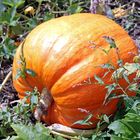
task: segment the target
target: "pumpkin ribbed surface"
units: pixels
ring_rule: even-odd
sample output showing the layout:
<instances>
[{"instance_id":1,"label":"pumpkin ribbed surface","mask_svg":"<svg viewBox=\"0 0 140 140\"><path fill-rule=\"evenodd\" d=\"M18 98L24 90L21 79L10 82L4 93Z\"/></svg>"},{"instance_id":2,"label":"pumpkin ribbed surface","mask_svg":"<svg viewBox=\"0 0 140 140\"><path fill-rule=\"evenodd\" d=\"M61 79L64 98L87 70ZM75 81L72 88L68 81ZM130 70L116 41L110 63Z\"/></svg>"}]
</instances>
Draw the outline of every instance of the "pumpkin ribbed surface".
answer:
<instances>
[{"instance_id":1,"label":"pumpkin ribbed surface","mask_svg":"<svg viewBox=\"0 0 140 140\"><path fill-rule=\"evenodd\" d=\"M100 65L110 62L115 66L117 66L117 55L115 49L112 49L107 55L101 48L105 49L109 49L109 45L102 36L110 36L115 40L116 44L119 49L119 55L121 59L125 62L131 62L133 57L132 53L137 53L137 50L132 40L129 36L118 24L102 15L86 14L75 14L70 16L66 16L50 20L50 21L43 23L35 28L26 38L23 49L25 59L26 59L27 68L32 69L37 75L34 77L27 75L26 82L23 78L13 79L14 86L19 93L19 97L22 98L25 96L25 91L31 90L30 85L33 87L35 86L41 91L45 86L49 92L52 96L54 101L49 109L48 115L42 117L46 122L51 124L57 122L71 127L78 128L90 128L95 127L98 120L97 117L98 115L105 114L109 115L114 113L116 111L116 107L118 100L112 100L107 104L103 106L103 103L107 90L104 85L94 84L87 83L89 79L93 82L91 83L97 82L94 78L95 73L98 77L102 77L107 70L100 67ZM20 58L19 57L21 53L21 44L17 50L16 54L14 58L13 69L13 77L15 77L17 70L20 66L18 62ZM95 122L91 125L74 125L73 123L79 120L82 120L91 113L94 117L89 120ZM112 71L103 79L106 84L112 83L111 78ZM120 81L120 85L126 86L125 81Z\"/></svg>"}]
</instances>

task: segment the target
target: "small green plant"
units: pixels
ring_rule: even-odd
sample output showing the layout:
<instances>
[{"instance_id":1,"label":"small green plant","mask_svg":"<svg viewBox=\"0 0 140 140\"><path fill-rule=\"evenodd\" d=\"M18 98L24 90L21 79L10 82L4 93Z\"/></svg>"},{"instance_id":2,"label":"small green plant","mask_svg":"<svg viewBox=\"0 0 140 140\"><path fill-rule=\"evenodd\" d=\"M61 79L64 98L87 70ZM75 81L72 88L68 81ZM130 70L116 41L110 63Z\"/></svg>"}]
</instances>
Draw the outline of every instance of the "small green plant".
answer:
<instances>
[{"instance_id":1,"label":"small green plant","mask_svg":"<svg viewBox=\"0 0 140 140\"><path fill-rule=\"evenodd\" d=\"M114 119L115 120L112 120L106 130L106 131L103 132L99 131L99 132L92 135L92 140L98 140L100 139L105 140L109 139L114 140L139 140L140 138L140 127L139 129L140 121L140 101L139 97L125 97L124 99L125 107L123 110L121 107L121 109L116 115ZM122 112L126 114L122 116ZM119 116L119 118L120 119L115 118ZM121 115L122 117L120 118Z\"/></svg>"},{"instance_id":2,"label":"small green plant","mask_svg":"<svg viewBox=\"0 0 140 140\"><path fill-rule=\"evenodd\" d=\"M26 95L22 100L18 100L17 102L11 102L10 105L6 104L5 103L1 105L0 112L0 137L4 137L12 135L15 133L11 127L11 124L19 124L30 125L34 123L35 121L33 114L33 112L35 108L38 103L39 92L38 92L37 88L34 88L32 92L26 92L27 97ZM18 103L15 106L11 107L10 106L15 103ZM30 98L30 103L27 103L27 99L28 101Z\"/></svg>"},{"instance_id":3,"label":"small green plant","mask_svg":"<svg viewBox=\"0 0 140 140\"><path fill-rule=\"evenodd\" d=\"M33 70L29 69L26 68L26 60L24 56L23 50L24 44L24 43L23 41L21 48L21 53L19 63L21 67L18 69L17 68L17 73L15 79L18 79L20 77L24 78L26 81L26 76L27 74L33 77L37 75L36 74Z\"/></svg>"},{"instance_id":4,"label":"small green plant","mask_svg":"<svg viewBox=\"0 0 140 140\"><path fill-rule=\"evenodd\" d=\"M1 28L0 34L1 38L0 45L0 59L3 59L4 58L8 59L12 58L15 52L16 47L14 43L15 43L15 40L11 37L13 33L11 32L14 32L14 28L18 25L18 20L19 22L20 17L17 12L17 10L22 4L23 6L24 0L15 1L9 0L2 0L4 1L0 1L0 4L2 8L0 10L0 24L3 24L1 25L0 26L0 30Z\"/></svg>"},{"instance_id":5,"label":"small green plant","mask_svg":"<svg viewBox=\"0 0 140 140\"><path fill-rule=\"evenodd\" d=\"M105 114L99 117L100 120L97 125L96 131L92 136L91 140L109 140L107 139L116 140L130 140L128 139L136 140L140 139L140 131L139 127L140 117L140 99L139 95L140 91L139 78L140 77L139 73L140 69L139 56L135 56L134 58L134 62L132 63L123 63L119 56L119 51L113 39L109 37L104 37L108 43L109 43L110 47L108 50L104 50L100 48L104 53L108 55L111 49L115 49L118 59L117 61L118 67L114 67L111 61L109 61L109 63L101 65L101 68L109 70L102 76L104 77L99 77L98 75L94 75L95 82L92 82L90 78L89 82L85 82L88 84L99 84L104 86L107 90L106 97L105 95L104 105L108 103L110 101L114 99L119 99L118 107L118 111L116 112L115 116L108 116ZM90 119L95 116L89 113L92 113L87 110L88 113L86 118L82 120L75 122L75 124L85 125L89 125L95 123L90 121ZM110 84L108 84L104 83L104 78L109 72L113 72L112 75L112 79L114 82ZM123 86L119 84L119 80L123 78L125 80L123 81L129 85L126 88L122 87ZM130 82L129 77L131 74L135 75L134 79ZM106 124L108 125L104 131L101 131L101 129L105 123ZM130 91L136 94L134 95L136 96L129 96ZM117 93L113 92L117 89L120 91Z\"/></svg>"}]
</instances>

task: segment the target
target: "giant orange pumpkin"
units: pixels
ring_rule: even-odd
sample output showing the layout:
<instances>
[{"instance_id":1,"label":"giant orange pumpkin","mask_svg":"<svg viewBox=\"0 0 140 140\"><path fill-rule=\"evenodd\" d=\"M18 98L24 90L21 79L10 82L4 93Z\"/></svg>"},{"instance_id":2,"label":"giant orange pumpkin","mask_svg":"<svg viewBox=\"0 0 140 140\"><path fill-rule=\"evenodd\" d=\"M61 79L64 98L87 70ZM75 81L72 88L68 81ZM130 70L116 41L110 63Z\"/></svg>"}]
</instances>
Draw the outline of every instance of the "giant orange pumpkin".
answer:
<instances>
[{"instance_id":1,"label":"giant orange pumpkin","mask_svg":"<svg viewBox=\"0 0 140 140\"><path fill-rule=\"evenodd\" d=\"M94 84L88 83L89 78L92 83L97 82L94 77L96 75L102 77L107 70L100 67L100 65L107 63L111 61L113 65L117 67L117 61L118 57L114 48L107 54L101 49L109 49L109 45L102 36L110 36L115 40L116 44L119 49L119 55L121 59L125 62L131 62L133 57L132 53L137 53L137 50L132 40L126 32L117 24L113 21L104 16L100 15L83 13L84 14L76 14L53 19L42 24L38 26L27 36L23 47L23 51L26 62L26 67L33 70L37 75L34 77L27 75L26 80L22 78L13 79L14 86L18 92L21 99L25 96L25 91L30 91L32 87L36 86L40 92L45 86L53 98L53 102L49 108L47 116L43 116L43 120L50 124L54 123L58 123L75 128L91 128L95 127L98 120L98 116L105 114L109 115L113 114L116 110L118 100L111 100L108 104L103 104L104 100L107 90L104 85ZM20 45L18 49L14 58L13 69L13 77L15 77L18 68L22 67L18 62L20 59L22 45ZM77 121L85 119L89 114L93 114L93 117L89 120L94 123L91 125L78 125L73 123ZM112 71L103 79L106 84L112 83L111 78ZM119 84L125 86L124 80Z\"/></svg>"}]
</instances>

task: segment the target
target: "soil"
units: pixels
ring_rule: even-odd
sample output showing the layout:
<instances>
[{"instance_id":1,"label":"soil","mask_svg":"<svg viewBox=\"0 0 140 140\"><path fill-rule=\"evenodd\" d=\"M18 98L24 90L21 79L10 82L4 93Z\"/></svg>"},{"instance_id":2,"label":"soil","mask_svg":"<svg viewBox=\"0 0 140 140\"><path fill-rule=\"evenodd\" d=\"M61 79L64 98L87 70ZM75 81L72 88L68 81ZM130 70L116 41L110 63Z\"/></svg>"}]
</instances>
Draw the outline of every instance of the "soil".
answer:
<instances>
[{"instance_id":1,"label":"soil","mask_svg":"<svg viewBox=\"0 0 140 140\"><path fill-rule=\"evenodd\" d=\"M18 97L17 98L17 93L13 86L12 80L12 76L7 82L0 93L0 103L10 103L12 101L17 99ZM2 83L6 76L12 69L12 60L3 60L1 65L0 72L0 83Z\"/></svg>"}]
</instances>

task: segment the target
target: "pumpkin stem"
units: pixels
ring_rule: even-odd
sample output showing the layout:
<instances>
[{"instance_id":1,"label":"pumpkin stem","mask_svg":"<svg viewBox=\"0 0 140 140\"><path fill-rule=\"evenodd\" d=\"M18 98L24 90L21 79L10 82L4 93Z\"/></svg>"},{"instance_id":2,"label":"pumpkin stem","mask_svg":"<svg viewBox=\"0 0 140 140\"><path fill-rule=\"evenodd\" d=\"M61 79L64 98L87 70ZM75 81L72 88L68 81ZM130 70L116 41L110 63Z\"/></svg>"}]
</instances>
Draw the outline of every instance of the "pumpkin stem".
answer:
<instances>
[{"instance_id":1,"label":"pumpkin stem","mask_svg":"<svg viewBox=\"0 0 140 140\"><path fill-rule=\"evenodd\" d=\"M40 98L38 104L34 113L34 116L36 120L40 121L41 120L41 116L45 114L46 115L47 115L49 106L50 106L53 100L52 96L51 95L48 91L47 88L43 88L41 94L40 93Z\"/></svg>"}]
</instances>

